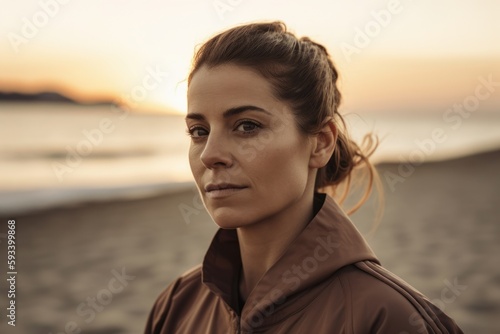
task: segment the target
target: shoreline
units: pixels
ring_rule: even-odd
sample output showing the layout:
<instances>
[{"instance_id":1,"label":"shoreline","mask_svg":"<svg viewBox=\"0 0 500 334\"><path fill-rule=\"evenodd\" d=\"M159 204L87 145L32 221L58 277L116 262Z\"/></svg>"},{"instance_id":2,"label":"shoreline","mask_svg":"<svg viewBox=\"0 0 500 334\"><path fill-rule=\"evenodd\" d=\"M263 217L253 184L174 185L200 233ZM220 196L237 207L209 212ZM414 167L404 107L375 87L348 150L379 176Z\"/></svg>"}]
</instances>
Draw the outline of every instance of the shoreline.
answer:
<instances>
[{"instance_id":1,"label":"shoreline","mask_svg":"<svg viewBox=\"0 0 500 334\"><path fill-rule=\"evenodd\" d=\"M61 207L69 207L77 205L82 205L100 202L119 201L130 201L167 195L186 191L194 186L194 182L169 182L167 183L151 183L123 186L97 187L79 187L56 189L51 188L14 191L8 191L0 192L0 216L34 214Z\"/></svg>"}]
</instances>

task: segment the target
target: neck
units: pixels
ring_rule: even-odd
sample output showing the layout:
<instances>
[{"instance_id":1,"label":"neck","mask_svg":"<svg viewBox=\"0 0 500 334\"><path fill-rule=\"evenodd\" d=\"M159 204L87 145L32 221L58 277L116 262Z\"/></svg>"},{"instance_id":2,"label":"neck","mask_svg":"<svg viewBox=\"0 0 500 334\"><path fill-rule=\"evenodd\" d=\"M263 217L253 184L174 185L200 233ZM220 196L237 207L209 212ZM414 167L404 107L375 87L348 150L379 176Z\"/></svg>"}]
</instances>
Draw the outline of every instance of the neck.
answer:
<instances>
[{"instance_id":1,"label":"neck","mask_svg":"<svg viewBox=\"0 0 500 334\"><path fill-rule=\"evenodd\" d=\"M312 218L313 212L313 196L308 196L301 199L292 206L283 211L278 214L268 218L264 221L244 227L238 228L237 232L240 249L242 264L242 273L240 281L240 296L245 301L258 282L267 271L279 258L284 252L288 246L301 232Z\"/></svg>"}]
</instances>

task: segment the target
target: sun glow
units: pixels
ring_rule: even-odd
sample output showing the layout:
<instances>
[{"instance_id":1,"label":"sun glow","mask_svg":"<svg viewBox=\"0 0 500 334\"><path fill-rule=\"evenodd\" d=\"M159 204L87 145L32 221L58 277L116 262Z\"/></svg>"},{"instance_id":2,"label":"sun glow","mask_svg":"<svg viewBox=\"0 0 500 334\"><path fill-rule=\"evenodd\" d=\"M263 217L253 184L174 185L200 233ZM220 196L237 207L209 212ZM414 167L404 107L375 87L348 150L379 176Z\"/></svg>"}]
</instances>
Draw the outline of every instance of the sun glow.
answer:
<instances>
[{"instance_id":1,"label":"sun glow","mask_svg":"<svg viewBox=\"0 0 500 334\"><path fill-rule=\"evenodd\" d=\"M284 8L280 2L257 1L247 2L231 2L230 10L220 13L208 1L194 0L184 1L176 0L163 4L131 1L126 4L93 0L62 5L50 16L37 0L11 2L0 0L7 10L0 14L1 34L9 37L0 42L0 90L42 91L56 89L83 101L106 95L122 102L124 96L131 97L135 86L141 85L151 66L169 74L138 98L128 100L131 109L139 111L160 111L186 113L186 79L189 72L189 63L197 46L217 32L239 24L264 20L282 20L299 35L307 35L325 45L339 65L344 79L346 96L352 96L351 103L346 97L345 104L355 109L368 110L379 104L381 108L403 109L414 104L417 95L445 105L467 92L475 76L492 73L496 76L498 64L484 59L499 59L500 49L496 34L500 24L494 15L498 12L498 2L487 0L468 2L422 0L418 2L402 1L392 15L388 16L388 2L384 0L373 1L362 5L352 2L317 0ZM355 53L347 56L340 46L350 44ZM451 68L451 59L463 59L458 66ZM463 77L463 72L472 68L475 70L467 77ZM386 68L380 74L380 57ZM393 78L380 84L380 78ZM20 44L12 44L13 35ZM418 86L405 85L401 84L415 82ZM463 26L464 16L469 24ZM391 66L394 59L398 66Z\"/></svg>"},{"instance_id":2,"label":"sun glow","mask_svg":"<svg viewBox=\"0 0 500 334\"><path fill-rule=\"evenodd\" d=\"M181 80L176 83L170 84L167 86L157 90L151 93L150 100L153 103L166 108L174 112L185 114L187 109L187 80Z\"/></svg>"}]
</instances>

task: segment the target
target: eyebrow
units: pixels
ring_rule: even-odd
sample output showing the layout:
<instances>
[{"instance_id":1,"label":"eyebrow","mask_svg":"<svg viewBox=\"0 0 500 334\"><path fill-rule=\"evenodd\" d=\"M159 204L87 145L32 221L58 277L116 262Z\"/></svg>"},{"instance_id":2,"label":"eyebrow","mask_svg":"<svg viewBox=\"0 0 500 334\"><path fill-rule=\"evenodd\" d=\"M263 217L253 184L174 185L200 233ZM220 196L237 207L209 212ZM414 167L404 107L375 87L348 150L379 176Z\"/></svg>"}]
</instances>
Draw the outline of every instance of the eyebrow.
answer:
<instances>
[{"instance_id":1,"label":"eyebrow","mask_svg":"<svg viewBox=\"0 0 500 334\"><path fill-rule=\"evenodd\" d=\"M241 106L228 109L227 110L223 112L223 118L229 118L236 115L249 111L257 111L265 113L271 115L271 113L266 110L256 106L250 105L243 105L245 106ZM188 113L184 119L205 120L205 116L203 114L197 113Z\"/></svg>"}]
</instances>

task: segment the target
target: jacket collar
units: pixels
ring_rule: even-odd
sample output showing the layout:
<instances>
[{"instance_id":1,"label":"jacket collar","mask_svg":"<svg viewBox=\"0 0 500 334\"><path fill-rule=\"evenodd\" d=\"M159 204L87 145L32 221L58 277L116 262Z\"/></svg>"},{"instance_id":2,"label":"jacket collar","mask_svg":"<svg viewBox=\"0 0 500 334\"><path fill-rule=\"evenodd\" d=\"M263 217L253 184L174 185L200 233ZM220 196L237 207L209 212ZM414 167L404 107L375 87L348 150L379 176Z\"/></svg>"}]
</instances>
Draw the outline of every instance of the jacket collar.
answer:
<instances>
[{"instance_id":1,"label":"jacket collar","mask_svg":"<svg viewBox=\"0 0 500 334\"><path fill-rule=\"evenodd\" d=\"M315 194L315 203L319 202L320 208L316 215L302 232L288 247L284 253L278 260L264 275L249 295L241 314L242 323L262 326L276 322L300 308L300 303L287 303L287 301L298 300L305 302L307 298L295 298L311 290L321 282L331 276L339 269L347 265L366 260L379 262L375 255L351 221L332 198L324 194ZM216 234L207 252L203 263L202 276L203 283L214 293L222 298L227 305L236 311L238 303L238 279L241 266L241 260L236 230L229 230L219 229Z\"/></svg>"}]
</instances>

